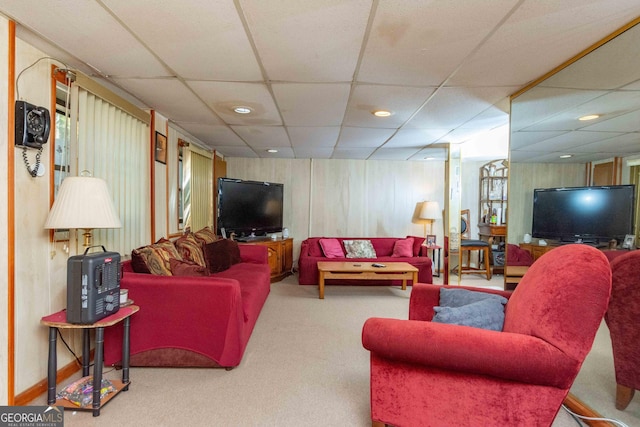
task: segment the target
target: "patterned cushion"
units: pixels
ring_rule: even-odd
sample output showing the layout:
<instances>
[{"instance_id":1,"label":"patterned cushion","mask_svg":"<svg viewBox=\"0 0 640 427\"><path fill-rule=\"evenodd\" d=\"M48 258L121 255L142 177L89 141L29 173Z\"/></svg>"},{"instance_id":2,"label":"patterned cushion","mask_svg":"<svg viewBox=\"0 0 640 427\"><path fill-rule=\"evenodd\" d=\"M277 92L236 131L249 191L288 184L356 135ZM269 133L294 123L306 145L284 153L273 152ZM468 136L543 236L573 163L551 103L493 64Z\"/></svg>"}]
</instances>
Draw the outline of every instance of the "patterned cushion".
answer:
<instances>
[{"instance_id":1,"label":"patterned cushion","mask_svg":"<svg viewBox=\"0 0 640 427\"><path fill-rule=\"evenodd\" d=\"M206 267L206 264L201 244L192 233L186 233L175 241L174 244L182 259L194 262L202 267Z\"/></svg>"},{"instance_id":2,"label":"patterned cushion","mask_svg":"<svg viewBox=\"0 0 640 427\"><path fill-rule=\"evenodd\" d=\"M347 254L346 255L347 258L377 258L376 253L370 240L344 240L343 242Z\"/></svg>"},{"instance_id":3,"label":"patterned cushion","mask_svg":"<svg viewBox=\"0 0 640 427\"><path fill-rule=\"evenodd\" d=\"M181 260L181 258L173 243L165 239L162 239L157 243L137 249L138 253L144 261L151 274L171 276L170 258L173 258Z\"/></svg>"},{"instance_id":4,"label":"patterned cushion","mask_svg":"<svg viewBox=\"0 0 640 427\"><path fill-rule=\"evenodd\" d=\"M201 229L194 233L194 238L200 243L203 248L205 244L211 243L217 240L216 234L208 226Z\"/></svg>"}]
</instances>

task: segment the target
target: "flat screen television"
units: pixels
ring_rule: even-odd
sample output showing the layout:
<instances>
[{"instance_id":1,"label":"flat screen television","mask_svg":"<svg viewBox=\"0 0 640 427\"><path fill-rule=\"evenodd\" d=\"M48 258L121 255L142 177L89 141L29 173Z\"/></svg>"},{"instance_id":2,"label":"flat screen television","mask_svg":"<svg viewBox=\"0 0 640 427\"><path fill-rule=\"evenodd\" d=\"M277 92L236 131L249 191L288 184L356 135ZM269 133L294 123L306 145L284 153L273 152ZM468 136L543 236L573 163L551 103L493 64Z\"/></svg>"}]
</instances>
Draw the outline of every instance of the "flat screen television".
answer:
<instances>
[{"instance_id":1,"label":"flat screen television","mask_svg":"<svg viewBox=\"0 0 640 427\"><path fill-rule=\"evenodd\" d=\"M602 244L612 239L623 240L627 234L633 234L634 223L635 191L635 185L571 187L534 189L533 208L532 237L570 242Z\"/></svg>"},{"instance_id":2,"label":"flat screen television","mask_svg":"<svg viewBox=\"0 0 640 427\"><path fill-rule=\"evenodd\" d=\"M218 178L217 227L221 235L223 227L228 236L232 231L240 238L246 236L264 236L268 233L280 232L283 228L283 184L227 178Z\"/></svg>"}]
</instances>

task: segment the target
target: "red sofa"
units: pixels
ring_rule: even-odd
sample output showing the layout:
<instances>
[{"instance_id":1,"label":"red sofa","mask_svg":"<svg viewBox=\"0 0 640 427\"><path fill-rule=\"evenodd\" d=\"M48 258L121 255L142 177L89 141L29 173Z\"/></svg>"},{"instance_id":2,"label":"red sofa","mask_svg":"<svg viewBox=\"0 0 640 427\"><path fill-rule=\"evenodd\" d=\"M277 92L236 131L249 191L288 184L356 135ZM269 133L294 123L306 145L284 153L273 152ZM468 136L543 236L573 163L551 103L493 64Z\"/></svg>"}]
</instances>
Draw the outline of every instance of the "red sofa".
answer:
<instances>
[{"instance_id":1,"label":"red sofa","mask_svg":"<svg viewBox=\"0 0 640 427\"><path fill-rule=\"evenodd\" d=\"M257 319L270 291L270 271L267 246L251 245L239 245L241 262L224 271L205 277L163 276L133 272L131 261L122 262L123 274L120 287L129 290L129 296L140 309L130 320L130 342L131 366L197 367L223 367L230 368L239 365ZM118 365L122 357L122 325L105 329L104 360L105 365Z\"/></svg>"},{"instance_id":2,"label":"red sofa","mask_svg":"<svg viewBox=\"0 0 640 427\"><path fill-rule=\"evenodd\" d=\"M298 264L300 285L319 285L319 274L317 266L318 261L342 261L365 262L406 262L418 268L418 282L423 283L432 283L432 260L426 256L420 256L423 252L422 245L424 238L420 237L409 236L414 238L413 257L392 257L395 242L404 238L387 237L373 238L354 238L342 237L336 239L342 244L344 240L370 240L377 256L375 259L347 258L326 258L318 241L325 237L312 237L305 240L301 243L301 250ZM340 280L340 284L388 285L390 281L378 281ZM337 284L336 280L328 279L325 284ZM398 285L402 281L392 282L393 285Z\"/></svg>"}]
</instances>

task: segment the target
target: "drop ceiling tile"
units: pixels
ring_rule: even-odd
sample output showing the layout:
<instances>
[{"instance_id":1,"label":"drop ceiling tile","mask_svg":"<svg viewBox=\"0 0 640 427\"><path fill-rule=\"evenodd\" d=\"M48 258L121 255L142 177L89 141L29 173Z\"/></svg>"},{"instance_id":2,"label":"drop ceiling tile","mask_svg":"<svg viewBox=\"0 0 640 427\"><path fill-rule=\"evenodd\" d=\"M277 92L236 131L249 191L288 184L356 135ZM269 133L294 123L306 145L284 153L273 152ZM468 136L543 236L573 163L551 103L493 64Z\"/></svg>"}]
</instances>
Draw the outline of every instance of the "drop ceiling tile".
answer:
<instances>
[{"instance_id":1,"label":"drop ceiling tile","mask_svg":"<svg viewBox=\"0 0 640 427\"><path fill-rule=\"evenodd\" d=\"M498 0L490 2L471 2L464 0L454 0L426 3L422 0L395 0L379 2L365 50L357 79L362 82L426 86L440 85L480 43L499 22L512 6L516 4L516 0Z\"/></svg>"},{"instance_id":2,"label":"drop ceiling tile","mask_svg":"<svg viewBox=\"0 0 640 427\"><path fill-rule=\"evenodd\" d=\"M615 131L624 132L640 132L640 109L632 112L614 117L608 120L604 120L589 126L582 128L583 130L596 131L600 132L603 131L611 132Z\"/></svg>"},{"instance_id":3,"label":"drop ceiling tile","mask_svg":"<svg viewBox=\"0 0 640 427\"><path fill-rule=\"evenodd\" d=\"M535 144L555 137L563 134L567 131L520 131L518 132L512 132L510 135L510 147L512 150L517 149L524 149Z\"/></svg>"},{"instance_id":4,"label":"drop ceiling tile","mask_svg":"<svg viewBox=\"0 0 640 427\"><path fill-rule=\"evenodd\" d=\"M337 147L341 148L348 147L377 147L381 145L394 133L394 129L363 128L347 127L343 127L338 142Z\"/></svg>"},{"instance_id":5,"label":"drop ceiling tile","mask_svg":"<svg viewBox=\"0 0 640 427\"><path fill-rule=\"evenodd\" d=\"M627 155L633 153L637 153L640 146L640 134L636 133L628 133L626 134L618 135L607 139L603 139L593 143L586 143L575 146L572 149L573 152L578 153L597 152L595 153L609 153L611 158L611 153L621 156Z\"/></svg>"},{"instance_id":6,"label":"drop ceiling tile","mask_svg":"<svg viewBox=\"0 0 640 427\"><path fill-rule=\"evenodd\" d=\"M586 2L578 0L564 1L525 1L514 12L462 65L448 83L455 85L516 85L523 86L527 83L538 78L584 49L640 15L640 6L633 0L626 0L619 4L620 8L613 9L609 1L600 1ZM585 20L587 16L598 19Z\"/></svg>"},{"instance_id":7,"label":"drop ceiling tile","mask_svg":"<svg viewBox=\"0 0 640 427\"><path fill-rule=\"evenodd\" d=\"M350 82L353 77L364 36L371 7L369 0L327 1L302 2L298 0L282 0L274 3L261 0L240 0L240 4L244 13L252 36L267 74L267 79L285 81L328 82Z\"/></svg>"},{"instance_id":8,"label":"drop ceiling tile","mask_svg":"<svg viewBox=\"0 0 640 427\"><path fill-rule=\"evenodd\" d=\"M413 128L446 128L453 129L468 122L505 97L508 93L508 88L455 88L445 87L438 90L425 106L407 123L406 127Z\"/></svg>"},{"instance_id":9,"label":"drop ceiling tile","mask_svg":"<svg viewBox=\"0 0 640 427\"><path fill-rule=\"evenodd\" d=\"M572 132L567 132L555 137L544 140L535 144L531 144L527 146L527 150L540 151L574 151L574 147L599 141L621 135L621 133L607 133L597 132L576 131Z\"/></svg>"},{"instance_id":10,"label":"drop ceiling tile","mask_svg":"<svg viewBox=\"0 0 640 427\"><path fill-rule=\"evenodd\" d=\"M404 124L430 96L434 92L434 88L425 88L360 84L355 87L350 100L344 123L346 126L363 127L396 128ZM377 110L384 110L391 111L392 115L388 117L376 117L371 113Z\"/></svg>"},{"instance_id":11,"label":"drop ceiling tile","mask_svg":"<svg viewBox=\"0 0 640 427\"><path fill-rule=\"evenodd\" d=\"M557 124L554 117L565 111L570 110L589 101L593 100L607 93L603 91L591 91L556 88L537 87L528 91L516 98L512 106L511 117L511 130L518 131L523 129L532 130L571 130L575 128L575 125L568 124L564 119Z\"/></svg>"},{"instance_id":12,"label":"drop ceiling tile","mask_svg":"<svg viewBox=\"0 0 640 427\"><path fill-rule=\"evenodd\" d=\"M368 158L373 152L376 148L354 148L350 147L344 148L340 148L336 147L331 158L334 159L360 159L364 160Z\"/></svg>"},{"instance_id":13,"label":"drop ceiling tile","mask_svg":"<svg viewBox=\"0 0 640 427\"><path fill-rule=\"evenodd\" d=\"M414 156L414 155L421 150L414 148L388 148L384 147L375 151L369 158L371 160L407 160Z\"/></svg>"},{"instance_id":14,"label":"drop ceiling tile","mask_svg":"<svg viewBox=\"0 0 640 427\"><path fill-rule=\"evenodd\" d=\"M446 129L412 129L402 128L383 146L386 148L420 148L431 144L439 140L447 134L450 131Z\"/></svg>"},{"instance_id":15,"label":"drop ceiling tile","mask_svg":"<svg viewBox=\"0 0 640 427\"><path fill-rule=\"evenodd\" d=\"M298 148L312 149L313 148L329 148L333 149L337 142L338 136L340 132L340 127L336 126L328 127L288 127L287 130L288 131L292 146L296 149L295 152L298 153Z\"/></svg>"},{"instance_id":16,"label":"drop ceiling tile","mask_svg":"<svg viewBox=\"0 0 640 427\"><path fill-rule=\"evenodd\" d=\"M127 26L135 29L136 35L179 75L187 79L249 81L262 80L262 75L254 53L235 6L233 2L213 2L209 0L189 0L188 4L178 2L174 3L175 7L159 4L157 0L140 0L132 1L104 0L105 4L119 16Z\"/></svg>"},{"instance_id":17,"label":"drop ceiling tile","mask_svg":"<svg viewBox=\"0 0 640 427\"><path fill-rule=\"evenodd\" d=\"M211 125L188 122L175 122L183 129L202 141L207 143L210 147L223 146L246 146L245 142L228 127L223 125Z\"/></svg>"},{"instance_id":18,"label":"drop ceiling tile","mask_svg":"<svg viewBox=\"0 0 640 427\"><path fill-rule=\"evenodd\" d=\"M446 161L448 158L448 154L446 148L436 148L429 147L422 149L409 158L409 160L439 161Z\"/></svg>"},{"instance_id":19,"label":"drop ceiling tile","mask_svg":"<svg viewBox=\"0 0 640 427\"><path fill-rule=\"evenodd\" d=\"M10 15L23 25L81 59L98 70L104 75L145 77L170 75L165 66L159 61L98 2L92 1L68 2L56 2L54 7L40 7L29 1L11 1L10 7L0 4L1 10L10 9ZM98 44L98 40L103 42Z\"/></svg>"},{"instance_id":20,"label":"drop ceiling tile","mask_svg":"<svg viewBox=\"0 0 640 427\"><path fill-rule=\"evenodd\" d=\"M196 81L188 81L187 83L227 124L234 125L282 125L278 110L266 85L261 83ZM239 114L232 111L235 106L246 106L253 110L250 114Z\"/></svg>"},{"instance_id":21,"label":"drop ceiling tile","mask_svg":"<svg viewBox=\"0 0 640 427\"><path fill-rule=\"evenodd\" d=\"M255 149L263 149L285 147L291 147L291 145L284 127L280 126L237 126L230 126L247 144Z\"/></svg>"},{"instance_id":22,"label":"drop ceiling tile","mask_svg":"<svg viewBox=\"0 0 640 427\"><path fill-rule=\"evenodd\" d=\"M208 124L224 124L201 100L196 97L190 89L176 79L125 79L113 78L115 82L126 90L136 93L150 108L175 121L194 122L198 122Z\"/></svg>"},{"instance_id":23,"label":"drop ceiling tile","mask_svg":"<svg viewBox=\"0 0 640 427\"><path fill-rule=\"evenodd\" d=\"M270 153L265 150L260 149L256 149L257 152L260 158L285 158L290 159L295 158L294 150L290 147L281 147L277 148L278 152L274 153Z\"/></svg>"},{"instance_id":24,"label":"drop ceiling tile","mask_svg":"<svg viewBox=\"0 0 640 427\"><path fill-rule=\"evenodd\" d=\"M216 147L216 150L226 157L230 157L253 158L257 158L259 157L255 151L249 147L245 146L246 147L234 146L229 147L225 146Z\"/></svg>"},{"instance_id":25,"label":"drop ceiling tile","mask_svg":"<svg viewBox=\"0 0 640 427\"><path fill-rule=\"evenodd\" d=\"M327 147L294 147L295 158L304 158L327 159L331 158L333 152L333 148Z\"/></svg>"},{"instance_id":26,"label":"drop ceiling tile","mask_svg":"<svg viewBox=\"0 0 640 427\"><path fill-rule=\"evenodd\" d=\"M272 88L278 105L282 112L286 126L336 126L341 124L344 116L350 89L350 84L273 84Z\"/></svg>"},{"instance_id":27,"label":"drop ceiling tile","mask_svg":"<svg viewBox=\"0 0 640 427\"><path fill-rule=\"evenodd\" d=\"M638 35L640 31L640 27L635 27L618 36L614 39L575 62L568 67L545 80L542 85L549 87L556 87L586 89L614 89L628 85L637 80L640 67L640 55L633 55L628 53L637 51ZM613 68L612 64L617 64Z\"/></svg>"}]
</instances>

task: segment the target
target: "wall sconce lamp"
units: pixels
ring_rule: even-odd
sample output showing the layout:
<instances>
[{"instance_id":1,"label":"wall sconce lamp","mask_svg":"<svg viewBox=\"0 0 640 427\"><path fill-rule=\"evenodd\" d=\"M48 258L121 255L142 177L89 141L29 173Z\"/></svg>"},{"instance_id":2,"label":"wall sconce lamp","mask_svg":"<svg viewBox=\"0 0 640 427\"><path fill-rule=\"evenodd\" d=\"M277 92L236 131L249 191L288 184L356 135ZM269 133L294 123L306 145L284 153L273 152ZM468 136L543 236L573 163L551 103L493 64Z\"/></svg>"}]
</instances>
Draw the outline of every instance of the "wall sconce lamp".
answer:
<instances>
[{"instance_id":1,"label":"wall sconce lamp","mask_svg":"<svg viewBox=\"0 0 640 427\"><path fill-rule=\"evenodd\" d=\"M66 177L63 181L45 223L44 229L85 229L83 247L91 246L92 240L92 230L96 228L118 228L122 226L117 212L113 204L106 182L102 179L89 176L80 176L76 177Z\"/></svg>"}]
</instances>

